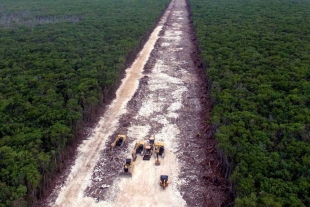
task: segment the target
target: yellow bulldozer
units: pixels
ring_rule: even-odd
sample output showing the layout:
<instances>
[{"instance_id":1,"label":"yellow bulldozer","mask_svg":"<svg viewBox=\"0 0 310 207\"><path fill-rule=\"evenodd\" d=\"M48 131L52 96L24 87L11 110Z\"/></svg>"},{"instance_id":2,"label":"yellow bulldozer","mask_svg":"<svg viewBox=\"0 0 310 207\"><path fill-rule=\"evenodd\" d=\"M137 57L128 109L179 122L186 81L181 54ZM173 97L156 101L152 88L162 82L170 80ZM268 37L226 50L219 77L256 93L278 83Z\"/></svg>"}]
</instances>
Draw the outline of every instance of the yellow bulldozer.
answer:
<instances>
[{"instance_id":1,"label":"yellow bulldozer","mask_svg":"<svg viewBox=\"0 0 310 207\"><path fill-rule=\"evenodd\" d=\"M155 142L154 147L155 145L155 153L154 155L156 159L155 164L156 165L160 165L159 157L160 155L163 159L165 155L165 153L164 142Z\"/></svg>"},{"instance_id":2,"label":"yellow bulldozer","mask_svg":"<svg viewBox=\"0 0 310 207\"><path fill-rule=\"evenodd\" d=\"M132 159L128 158L127 159L126 157L125 162L123 166L123 171L118 175L121 177L132 177L132 173L134 165L134 163Z\"/></svg>"},{"instance_id":3,"label":"yellow bulldozer","mask_svg":"<svg viewBox=\"0 0 310 207\"><path fill-rule=\"evenodd\" d=\"M118 146L122 147L125 142L127 138L127 136L122 134L119 134L116 138L114 142L111 144L110 151L110 155L112 155L113 148L116 146Z\"/></svg>"},{"instance_id":4,"label":"yellow bulldozer","mask_svg":"<svg viewBox=\"0 0 310 207\"><path fill-rule=\"evenodd\" d=\"M147 142L144 146L144 153L143 160L150 160L151 157L153 153L155 142L155 137L153 134L149 139L148 144Z\"/></svg>"},{"instance_id":5,"label":"yellow bulldozer","mask_svg":"<svg viewBox=\"0 0 310 207\"><path fill-rule=\"evenodd\" d=\"M161 175L160 178L160 185L164 190L168 185L168 175Z\"/></svg>"},{"instance_id":6,"label":"yellow bulldozer","mask_svg":"<svg viewBox=\"0 0 310 207\"><path fill-rule=\"evenodd\" d=\"M136 143L134 149L132 152L132 157L134 162L135 161L137 157L137 154L140 153L142 157L144 153L144 149L145 143L144 141L139 141L137 142Z\"/></svg>"}]
</instances>

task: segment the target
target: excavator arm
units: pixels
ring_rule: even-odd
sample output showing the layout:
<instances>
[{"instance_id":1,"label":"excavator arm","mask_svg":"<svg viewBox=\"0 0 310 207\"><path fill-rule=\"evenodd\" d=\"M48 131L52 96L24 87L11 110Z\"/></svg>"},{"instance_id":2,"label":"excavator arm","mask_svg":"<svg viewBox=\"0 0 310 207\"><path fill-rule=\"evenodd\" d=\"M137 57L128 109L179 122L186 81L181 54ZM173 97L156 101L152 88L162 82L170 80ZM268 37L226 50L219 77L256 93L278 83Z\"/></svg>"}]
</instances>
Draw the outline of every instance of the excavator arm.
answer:
<instances>
[{"instance_id":1,"label":"excavator arm","mask_svg":"<svg viewBox=\"0 0 310 207\"><path fill-rule=\"evenodd\" d=\"M133 151L132 152L132 157L133 161L135 161L137 157L135 150Z\"/></svg>"}]
</instances>

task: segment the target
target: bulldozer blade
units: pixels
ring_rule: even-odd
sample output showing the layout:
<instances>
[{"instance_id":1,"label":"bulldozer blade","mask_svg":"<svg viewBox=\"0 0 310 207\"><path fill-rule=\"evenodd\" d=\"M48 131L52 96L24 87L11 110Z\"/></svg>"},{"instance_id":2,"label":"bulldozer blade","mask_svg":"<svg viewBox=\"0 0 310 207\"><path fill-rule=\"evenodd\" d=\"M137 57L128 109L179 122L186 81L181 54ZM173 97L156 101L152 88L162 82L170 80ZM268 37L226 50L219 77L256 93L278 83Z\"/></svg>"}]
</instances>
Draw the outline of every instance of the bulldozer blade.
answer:
<instances>
[{"instance_id":1,"label":"bulldozer blade","mask_svg":"<svg viewBox=\"0 0 310 207\"><path fill-rule=\"evenodd\" d=\"M132 177L132 173L130 172L120 172L119 175L121 178L131 178Z\"/></svg>"}]
</instances>

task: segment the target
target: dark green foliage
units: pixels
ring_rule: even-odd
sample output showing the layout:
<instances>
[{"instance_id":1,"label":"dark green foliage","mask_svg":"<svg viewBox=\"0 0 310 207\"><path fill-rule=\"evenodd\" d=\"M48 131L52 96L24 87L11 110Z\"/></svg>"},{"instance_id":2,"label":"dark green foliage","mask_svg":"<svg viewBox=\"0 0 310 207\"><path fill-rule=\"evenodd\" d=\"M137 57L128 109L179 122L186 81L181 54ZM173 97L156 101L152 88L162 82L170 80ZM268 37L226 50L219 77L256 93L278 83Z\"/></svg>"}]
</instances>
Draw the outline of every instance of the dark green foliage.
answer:
<instances>
[{"instance_id":1,"label":"dark green foliage","mask_svg":"<svg viewBox=\"0 0 310 207\"><path fill-rule=\"evenodd\" d=\"M32 205L36 198L42 195L43 190L49 183L52 173L61 169L66 144L73 139L78 132L82 122L96 115L96 107L106 99L105 95L119 79L120 71L124 67L126 55L132 55L138 47L141 39L153 25L167 4L169 0L93 0L85 1L63 0L14 0L2 0L0 4L0 149L0 206L19 206Z\"/></svg>"},{"instance_id":2,"label":"dark green foliage","mask_svg":"<svg viewBox=\"0 0 310 207\"><path fill-rule=\"evenodd\" d=\"M215 1L211 0L190 0L192 13L201 51L201 56L207 69L208 78L212 83L211 96L214 106L212 117L213 123L217 130L216 137L219 142L219 148L227 155L234 170L231 179L235 185L236 195L235 206L310 206L310 81L310 2L293 0L269 1L258 0L254 1L232 0Z\"/></svg>"}]
</instances>

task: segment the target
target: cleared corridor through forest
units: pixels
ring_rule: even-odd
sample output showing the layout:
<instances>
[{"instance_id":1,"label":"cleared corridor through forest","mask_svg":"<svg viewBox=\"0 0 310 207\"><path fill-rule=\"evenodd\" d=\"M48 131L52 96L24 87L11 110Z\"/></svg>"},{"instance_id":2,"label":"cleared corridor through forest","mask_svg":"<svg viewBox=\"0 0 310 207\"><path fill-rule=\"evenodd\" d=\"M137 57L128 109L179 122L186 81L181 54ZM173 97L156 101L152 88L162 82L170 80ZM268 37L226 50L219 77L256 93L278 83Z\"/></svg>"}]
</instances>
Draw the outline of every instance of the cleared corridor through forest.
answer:
<instances>
[{"instance_id":1,"label":"cleared corridor through forest","mask_svg":"<svg viewBox=\"0 0 310 207\"><path fill-rule=\"evenodd\" d=\"M79 147L77 157L69 175L60 191L55 190L49 199L49 206L80 206L132 206L150 206L170 207L193 206L212 206L207 200L221 203L222 193L214 193L201 181L201 177L207 173L212 173L220 170L205 167L200 163L205 163L207 158L205 152L206 140L196 137L197 133L202 131L201 124L203 120L201 115L203 110L201 88L201 78L192 56L196 49L193 43L188 11L185 0L173 0L170 4L159 23L155 28L149 39L131 67L126 70L126 75L116 93L116 97L110 105L89 138L84 141ZM137 140L146 140L155 133L156 141L164 141L166 150L165 158L161 158L161 166L154 166L154 158L144 162L139 154L135 164L132 178L119 178L118 174L122 169L123 160L127 157L131 157L131 152ZM114 150L112 158L108 152L108 148L118 132L127 133L128 141L123 148ZM168 174L170 184L164 191L159 185L159 178L161 174Z\"/></svg>"}]
</instances>

